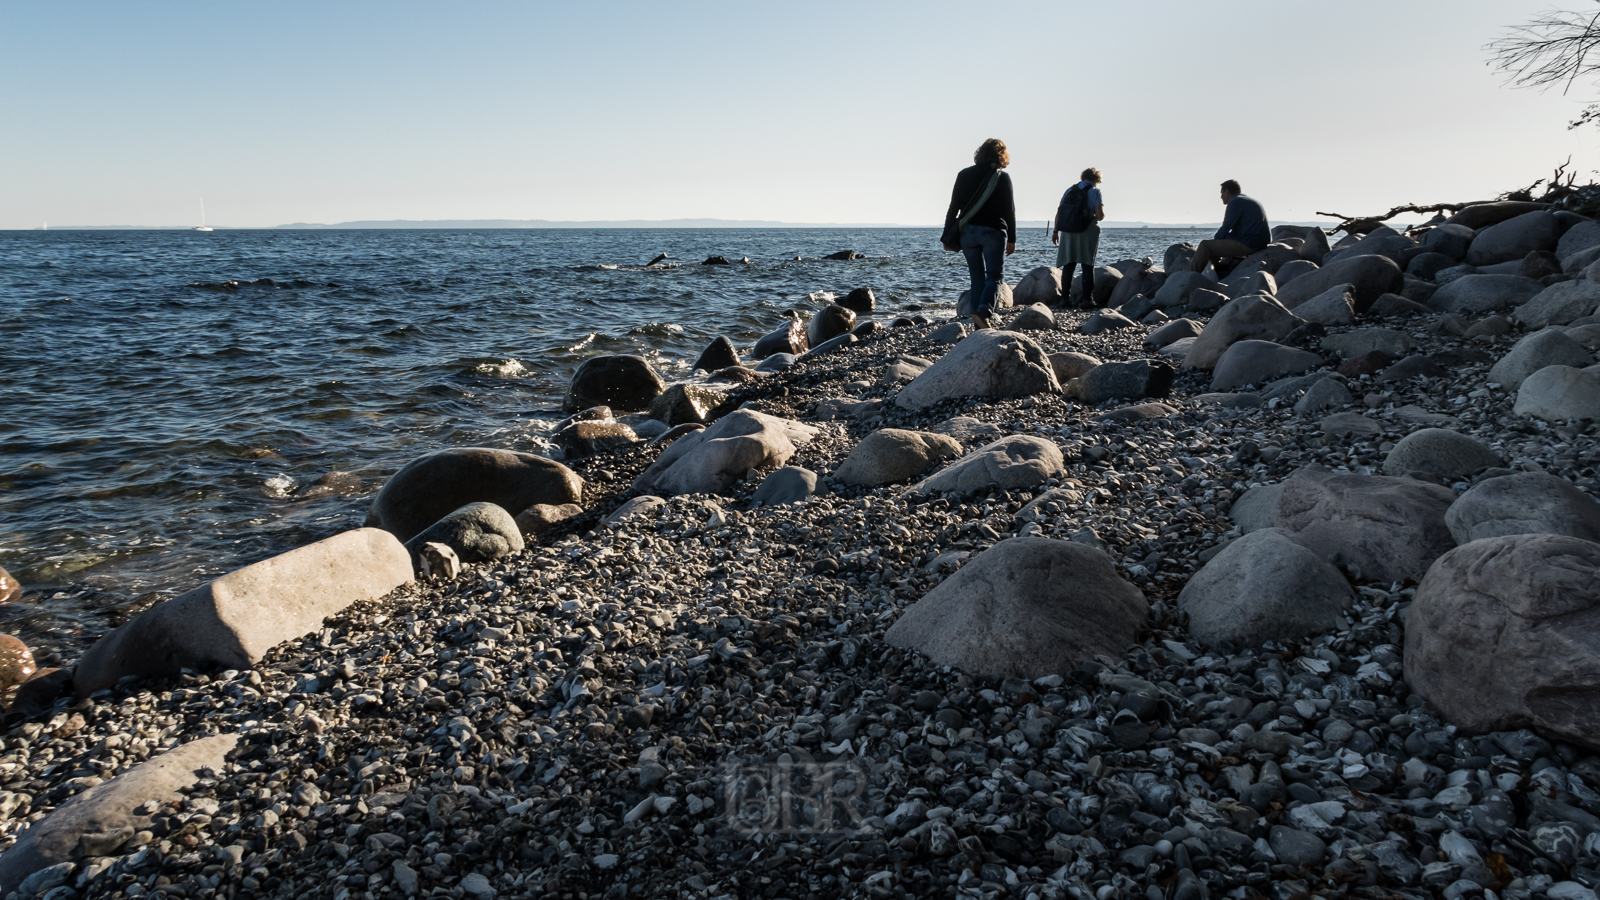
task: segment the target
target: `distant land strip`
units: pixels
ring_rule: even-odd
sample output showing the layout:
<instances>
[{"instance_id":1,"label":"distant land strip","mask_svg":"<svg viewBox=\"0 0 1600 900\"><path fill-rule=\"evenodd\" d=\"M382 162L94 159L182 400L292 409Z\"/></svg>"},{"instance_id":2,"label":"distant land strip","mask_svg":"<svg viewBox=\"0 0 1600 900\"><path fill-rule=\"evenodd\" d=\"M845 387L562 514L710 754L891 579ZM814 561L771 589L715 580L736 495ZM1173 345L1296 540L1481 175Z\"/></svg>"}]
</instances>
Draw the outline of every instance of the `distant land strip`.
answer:
<instances>
[{"instance_id":1,"label":"distant land strip","mask_svg":"<svg viewBox=\"0 0 1600 900\"><path fill-rule=\"evenodd\" d=\"M853 229L938 228L940 225L910 225L887 223L798 223L763 220L696 219L569 221L494 219L490 220L364 220L331 224L313 223L294 223L274 226L238 228L221 225L214 226L215 230L388 230L544 229ZM1105 228L1195 229L1215 227L1215 223L1157 223L1134 221L1106 221L1101 224ZM192 230L191 226L181 225L159 226L137 225L69 225L49 227L50 231L89 230ZM1025 230L1048 228L1045 219L1022 220L1019 226ZM1331 221L1274 222L1274 224L1332 227L1335 223Z\"/></svg>"}]
</instances>

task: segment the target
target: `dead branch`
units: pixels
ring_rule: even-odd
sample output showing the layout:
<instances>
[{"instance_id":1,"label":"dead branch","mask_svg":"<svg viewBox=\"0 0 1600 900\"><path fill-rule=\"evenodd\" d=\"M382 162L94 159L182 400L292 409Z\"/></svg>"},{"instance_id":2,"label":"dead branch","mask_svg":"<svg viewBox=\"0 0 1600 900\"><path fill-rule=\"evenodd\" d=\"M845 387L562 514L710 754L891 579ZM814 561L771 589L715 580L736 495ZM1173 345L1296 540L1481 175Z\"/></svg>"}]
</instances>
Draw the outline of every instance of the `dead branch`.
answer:
<instances>
[{"instance_id":1,"label":"dead branch","mask_svg":"<svg viewBox=\"0 0 1600 900\"><path fill-rule=\"evenodd\" d=\"M1507 76L1509 84L1542 88L1560 84L1565 95L1577 79L1600 72L1600 63L1591 59L1591 53L1600 43L1600 13L1589 15L1576 12L1560 11L1546 14L1525 25L1507 30L1503 37L1485 46L1492 54L1491 64Z\"/></svg>"},{"instance_id":2,"label":"dead branch","mask_svg":"<svg viewBox=\"0 0 1600 900\"><path fill-rule=\"evenodd\" d=\"M1490 201L1473 201L1464 203L1449 203L1426 206L1408 205L1398 206L1380 216L1352 217L1337 213L1317 211L1315 215L1332 217L1341 220L1339 225L1332 229L1333 233L1343 231L1349 234L1367 234L1374 230L1387 220L1404 213L1436 213L1445 211L1456 212L1465 207Z\"/></svg>"}]
</instances>

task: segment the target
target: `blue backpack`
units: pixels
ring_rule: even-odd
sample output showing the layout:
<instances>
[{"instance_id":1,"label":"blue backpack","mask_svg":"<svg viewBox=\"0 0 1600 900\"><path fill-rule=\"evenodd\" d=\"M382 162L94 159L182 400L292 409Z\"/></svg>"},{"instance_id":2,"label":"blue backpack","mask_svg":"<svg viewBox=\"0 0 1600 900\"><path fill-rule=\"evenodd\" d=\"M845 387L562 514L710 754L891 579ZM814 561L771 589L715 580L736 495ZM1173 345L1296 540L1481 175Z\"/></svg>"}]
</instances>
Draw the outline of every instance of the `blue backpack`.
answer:
<instances>
[{"instance_id":1,"label":"blue backpack","mask_svg":"<svg viewBox=\"0 0 1600 900\"><path fill-rule=\"evenodd\" d=\"M1089 197L1088 190L1081 181L1067 191L1058 209L1056 219L1056 231L1075 233L1086 231L1094 222L1092 211L1089 206Z\"/></svg>"}]
</instances>

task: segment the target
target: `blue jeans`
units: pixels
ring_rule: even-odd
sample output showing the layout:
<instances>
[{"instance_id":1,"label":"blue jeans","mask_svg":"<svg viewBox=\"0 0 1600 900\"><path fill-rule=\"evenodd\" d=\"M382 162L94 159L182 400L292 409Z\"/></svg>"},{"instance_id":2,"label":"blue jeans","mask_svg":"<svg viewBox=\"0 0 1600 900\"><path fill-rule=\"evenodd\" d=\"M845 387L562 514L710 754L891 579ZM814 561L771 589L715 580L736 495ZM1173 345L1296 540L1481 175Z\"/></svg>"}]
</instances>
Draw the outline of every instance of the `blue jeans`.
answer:
<instances>
[{"instance_id":1,"label":"blue jeans","mask_svg":"<svg viewBox=\"0 0 1600 900\"><path fill-rule=\"evenodd\" d=\"M1006 236L1004 231L988 226L969 225L961 234L961 249L967 261L971 278L975 314L989 314L992 310L1002 277Z\"/></svg>"}]
</instances>

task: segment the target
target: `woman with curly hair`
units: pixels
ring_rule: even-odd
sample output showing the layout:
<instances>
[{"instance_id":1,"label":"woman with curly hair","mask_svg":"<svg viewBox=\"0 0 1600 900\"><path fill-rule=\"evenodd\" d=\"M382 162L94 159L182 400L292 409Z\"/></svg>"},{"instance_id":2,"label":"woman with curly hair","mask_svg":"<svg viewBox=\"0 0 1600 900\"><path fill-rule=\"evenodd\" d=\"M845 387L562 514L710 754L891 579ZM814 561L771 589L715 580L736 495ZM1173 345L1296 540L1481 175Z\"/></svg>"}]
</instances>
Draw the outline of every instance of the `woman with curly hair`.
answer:
<instances>
[{"instance_id":1,"label":"woman with curly hair","mask_svg":"<svg viewBox=\"0 0 1600 900\"><path fill-rule=\"evenodd\" d=\"M974 154L974 165L960 171L956 178L941 240L944 249L953 252L959 250L965 255L970 274L974 326L981 329L991 327L994 303L1002 277L1004 257L1014 253L1016 246L1016 217L1011 179L1003 170L1009 165L1009 154L1003 141L992 138L985 141Z\"/></svg>"}]
</instances>

